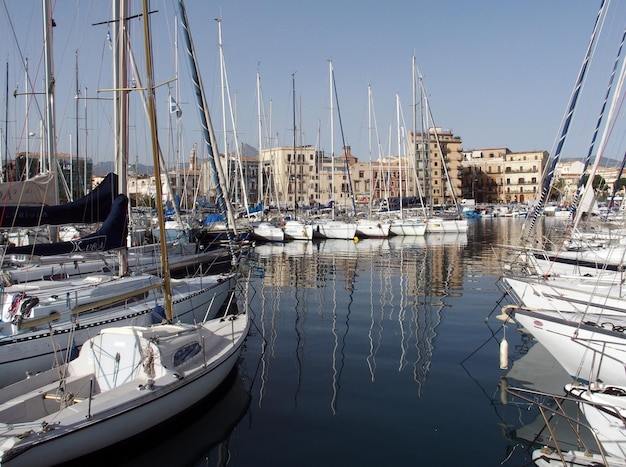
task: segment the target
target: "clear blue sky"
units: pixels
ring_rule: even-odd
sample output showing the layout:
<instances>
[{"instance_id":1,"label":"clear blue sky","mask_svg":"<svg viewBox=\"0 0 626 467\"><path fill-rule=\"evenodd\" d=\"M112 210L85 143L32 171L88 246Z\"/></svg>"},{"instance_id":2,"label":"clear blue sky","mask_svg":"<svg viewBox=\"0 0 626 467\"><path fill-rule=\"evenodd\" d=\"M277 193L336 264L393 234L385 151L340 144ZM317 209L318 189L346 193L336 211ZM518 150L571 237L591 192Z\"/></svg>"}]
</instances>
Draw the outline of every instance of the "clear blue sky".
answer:
<instances>
[{"instance_id":1,"label":"clear blue sky","mask_svg":"<svg viewBox=\"0 0 626 467\"><path fill-rule=\"evenodd\" d=\"M368 85L372 86L378 131L386 153L392 134L391 152L396 154L396 92L400 97L406 122L410 126L412 93L411 57L415 55L426 86L435 123L461 137L464 149L506 146L514 151L552 150L589 39L600 2L588 0L425 1L319 0L311 2L238 0L227 1L187 0L186 5L213 121L223 151L217 17L222 19L223 48L239 141L258 146L256 72L260 71L264 111L269 117L271 100L271 132L281 145L292 145L292 75L295 71L298 124L305 144L316 145L330 153L328 59L332 59L345 138L356 156L368 161ZM111 87L110 54L106 41L107 27L91 25L111 18L111 5L105 0L51 0L57 26L54 31L58 151L75 152L70 137L75 138L75 54L78 49L79 83L83 96L107 98L109 93L95 91ZM25 149L24 98L13 98L13 89L24 90L24 73L20 55L28 57L36 91L41 92L43 78L41 1L2 0L0 11L1 102L5 104L6 63L9 67L8 132L2 116L2 133L8 133L9 152ZM96 161L112 159L111 104L105 100L81 101L78 137L82 148L85 143ZM174 0L152 0L152 26L157 84L174 78L174 16L179 12ZM615 2L605 28L611 41L599 51L598 63L604 62L604 69L586 87L596 96L588 101L587 119L595 123L608 75L624 25L626 2ZM197 112L191 91L187 62L180 39L180 90L182 149L184 161L193 143L201 143ZM135 97L131 114L131 161L149 162L149 139L144 129L145 116ZM175 139L168 130L167 85L158 89L160 143L168 155ZM144 69L140 22L135 21L131 27L137 59ZM590 135L578 132L581 141L564 156L584 156ZM335 114L335 154L342 148L338 120ZM35 133L39 118L31 109L30 131ZM142 3L134 1L130 10L139 14ZM228 114L229 141L234 140Z\"/></svg>"}]
</instances>

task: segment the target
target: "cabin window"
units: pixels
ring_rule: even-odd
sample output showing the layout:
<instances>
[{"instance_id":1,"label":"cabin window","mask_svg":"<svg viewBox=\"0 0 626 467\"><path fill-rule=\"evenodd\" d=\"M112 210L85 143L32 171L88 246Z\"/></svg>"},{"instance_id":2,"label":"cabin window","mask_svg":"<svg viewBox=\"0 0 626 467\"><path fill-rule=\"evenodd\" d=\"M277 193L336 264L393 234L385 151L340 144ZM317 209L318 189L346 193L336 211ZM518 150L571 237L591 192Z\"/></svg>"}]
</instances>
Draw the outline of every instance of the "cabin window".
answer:
<instances>
[{"instance_id":1,"label":"cabin window","mask_svg":"<svg viewBox=\"0 0 626 467\"><path fill-rule=\"evenodd\" d=\"M192 358L196 355L201 352L201 347L199 343L195 342L179 349L175 352L173 359L173 364L175 368L183 364L187 361Z\"/></svg>"}]
</instances>

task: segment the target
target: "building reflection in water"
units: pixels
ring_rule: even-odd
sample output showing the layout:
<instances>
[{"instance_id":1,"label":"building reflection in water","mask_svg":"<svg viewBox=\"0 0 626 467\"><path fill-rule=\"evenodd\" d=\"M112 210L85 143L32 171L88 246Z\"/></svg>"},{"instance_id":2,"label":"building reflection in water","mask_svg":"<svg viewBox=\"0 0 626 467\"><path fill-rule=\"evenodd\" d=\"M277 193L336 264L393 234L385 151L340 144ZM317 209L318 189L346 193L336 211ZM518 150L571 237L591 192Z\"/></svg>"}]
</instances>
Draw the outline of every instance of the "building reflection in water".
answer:
<instances>
[{"instance_id":1,"label":"building reflection in water","mask_svg":"<svg viewBox=\"0 0 626 467\"><path fill-rule=\"evenodd\" d=\"M251 268L258 274L252 280L258 298L251 301L259 332L265 337L266 345L261 357L262 371L259 398L261 404L278 346L288 346L293 359L294 374L279 376L293 384L293 403L296 408L303 383L314 378L327 384L319 383L321 391L327 392L331 412L335 414L340 410L342 375L364 364L372 384L377 378L377 358L396 359L397 372L407 372L416 383L418 397L427 379L436 345L437 329L443 318L447 297L461 294L463 275L461 257L467 245L466 234L436 234L424 237L393 237L389 239L368 239L357 242L340 240L257 245L249 259Z\"/></svg>"}]
</instances>

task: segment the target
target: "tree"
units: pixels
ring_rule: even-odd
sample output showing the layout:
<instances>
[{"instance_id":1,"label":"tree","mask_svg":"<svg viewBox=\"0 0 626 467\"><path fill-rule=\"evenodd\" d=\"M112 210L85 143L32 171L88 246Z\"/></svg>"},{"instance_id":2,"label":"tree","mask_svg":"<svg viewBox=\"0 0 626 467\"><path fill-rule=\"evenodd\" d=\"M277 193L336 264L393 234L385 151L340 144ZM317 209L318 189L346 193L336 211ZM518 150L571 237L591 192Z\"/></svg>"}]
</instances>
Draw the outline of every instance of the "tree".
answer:
<instances>
[{"instance_id":1,"label":"tree","mask_svg":"<svg viewBox=\"0 0 626 467\"><path fill-rule=\"evenodd\" d=\"M593 189L598 193L604 192L608 190L608 185L605 180L601 175L597 174L594 177L592 184ZM585 174L583 178L583 184L586 185L588 180L589 176L588 174Z\"/></svg>"},{"instance_id":2,"label":"tree","mask_svg":"<svg viewBox=\"0 0 626 467\"><path fill-rule=\"evenodd\" d=\"M565 185L565 181L562 177L555 181L557 182L552 183L548 197L548 201L558 201L562 196L564 191Z\"/></svg>"},{"instance_id":3,"label":"tree","mask_svg":"<svg viewBox=\"0 0 626 467\"><path fill-rule=\"evenodd\" d=\"M626 189L626 178L621 178L615 182L616 188L616 192L622 191Z\"/></svg>"}]
</instances>

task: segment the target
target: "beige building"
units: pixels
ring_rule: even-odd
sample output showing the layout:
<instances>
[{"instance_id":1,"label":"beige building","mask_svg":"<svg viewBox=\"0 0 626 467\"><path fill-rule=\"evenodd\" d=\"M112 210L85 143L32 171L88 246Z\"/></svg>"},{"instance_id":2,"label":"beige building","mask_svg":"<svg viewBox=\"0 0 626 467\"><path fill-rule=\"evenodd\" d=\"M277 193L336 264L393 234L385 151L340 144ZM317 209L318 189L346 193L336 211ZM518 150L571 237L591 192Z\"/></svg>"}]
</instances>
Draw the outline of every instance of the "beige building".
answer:
<instances>
[{"instance_id":1,"label":"beige building","mask_svg":"<svg viewBox=\"0 0 626 467\"><path fill-rule=\"evenodd\" d=\"M462 193L462 171L463 154L461 150L462 140L450 131L437 128L430 131L426 143L417 133L416 156L389 157L371 163L361 162L351 152L350 146L345 147L341 155L332 159L310 146L297 146L295 152L293 145L262 150L265 199L271 200L271 204L289 207L320 204L326 205L333 200L337 206L350 210L354 204L367 204L372 196L375 204L381 200L390 197L416 197L422 194L426 201L436 205L452 203L455 197L459 199Z\"/></svg>"},{"instance_id":2,"label":"beige building","mask_svg":"<svg viewBox=\"0 0 626 467\"><path fill-rule=\"evenodd\" d=\"M464 158L462 150L462 138L453 134L452 129L430 128L427 135L423 133L410 133L410 140L415 149L416 173L426 199L426 203L434 206L448 204L453 204L455 198L459 201L462 195L462 170Z\"/></svg>"},{"instance_id":3,"label":"beige building","mask_svg":"<svg viewBox=\"0 0 626 467\"><path fill-rule=\"evenodd\" d=\"M580 179L584 170L584 162L576 160L563 160L557 164L554 176L554 180L561 180L560 187L562 193L562 199L565 204L571 202L576 191ZM596 174L601 176L605 181L610 193L618 180L619 170L617 167L597 167ZM587 172L592 168L589 166Z\"/></svg>"},{"instance_id":4,"label":"beige building","mask_svg":"<svg viewBox=\"0 0 626 467\"><path fill-rule=\"evenodd\" d=\"M464 152L464 159L462 164L463 192L463 198L473 199L478 203L504 203L537 201L541 193L541 183L543 171L548 160L548 151L513 152L506 148L490 148L488 149L480 149Z\"/></svg>"}]
</instances>

